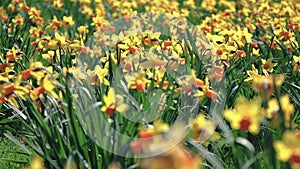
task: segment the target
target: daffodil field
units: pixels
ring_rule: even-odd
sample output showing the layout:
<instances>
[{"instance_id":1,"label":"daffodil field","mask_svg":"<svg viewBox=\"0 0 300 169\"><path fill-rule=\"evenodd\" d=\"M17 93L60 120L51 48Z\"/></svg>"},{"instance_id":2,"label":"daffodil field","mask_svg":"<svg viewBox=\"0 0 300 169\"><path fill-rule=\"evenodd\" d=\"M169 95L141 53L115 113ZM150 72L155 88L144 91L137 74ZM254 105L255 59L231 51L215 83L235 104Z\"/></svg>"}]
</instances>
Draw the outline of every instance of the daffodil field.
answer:
<instances>
[{"instance_id":1,"label":"daffodil field","mask_svg":"<svg viewBox=\"0 0 300 169\"><path fill-rule=\"evenodd\" d=\"M173 169L227 168L232 169L262 168L281 169L300 169L300 13L300 0L171 0L167 1L151 0L0 0L0 168L45 169Z\"/></svg>"}]
</instances>

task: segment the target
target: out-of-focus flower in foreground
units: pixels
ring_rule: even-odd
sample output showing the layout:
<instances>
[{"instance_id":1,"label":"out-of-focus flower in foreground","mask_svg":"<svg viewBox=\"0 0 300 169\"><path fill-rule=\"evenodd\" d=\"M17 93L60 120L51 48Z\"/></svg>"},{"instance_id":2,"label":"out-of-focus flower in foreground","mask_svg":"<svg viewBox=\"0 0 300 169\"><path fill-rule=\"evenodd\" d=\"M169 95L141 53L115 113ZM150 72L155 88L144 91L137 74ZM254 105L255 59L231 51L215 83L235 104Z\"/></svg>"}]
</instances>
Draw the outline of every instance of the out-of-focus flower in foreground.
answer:
<instances>
[{"instance_id":1,"label":"out-of-focus flower in foreground","mask_svg":"<svg viewBox=\"0 0 300 169\"><path fill-rule=\"evenodd\" d=\"M252 74L253 78L252 83L252 87L255 92L258 92L262 94L263 98L267 99L268 98L274 93L275 89L275 87L278 88L283 84L285 78L283 74L266 76L254 74Z\"/></svg>"},{"instance_id":2,"label":"out-of-focus flower in foreground","mask_svg":"<svg viewBox=\"0 0 300 169\"><path fill-rule=\"evenodd\" d=\"M34 156L36 157L33 157L30 163L30 166L25 168L22 169L46 169L44 166L44 162L42 158L38 156Z\"/></svg>"},{"instance_id":3,"label":"out-of-focus flower in foreground","mask_svg":"<svg viewBox=\"0 0 300 169\"><path fill-rule=\"evenodd\" d=\"M239 97L235 105L235 109L233 110L225 110L223 114L224 118L228 120L229 120L233 129L238 129L248 131L253 134L258 134L260 126L260 122L264 115L261 106L261 102L262 104L261 98L253 98L255 99L249 101L245 98L241 96L242 97Z\"/></svg>"},{"instance_id":4,"label":"out-of-focus flower in foreground","mask_svg":"<svg viewBox=\"0 0 300 169\"><path fill-rule=\"evenodd\" d=\"M275 149L277 153L277 159L281 161L285 162L289 161L292 166L293 169L300 169L300 132L298 131L286 131L283 136L283 140L281 141L275 141L273 144Z\"/></svg>"}]
</instances>

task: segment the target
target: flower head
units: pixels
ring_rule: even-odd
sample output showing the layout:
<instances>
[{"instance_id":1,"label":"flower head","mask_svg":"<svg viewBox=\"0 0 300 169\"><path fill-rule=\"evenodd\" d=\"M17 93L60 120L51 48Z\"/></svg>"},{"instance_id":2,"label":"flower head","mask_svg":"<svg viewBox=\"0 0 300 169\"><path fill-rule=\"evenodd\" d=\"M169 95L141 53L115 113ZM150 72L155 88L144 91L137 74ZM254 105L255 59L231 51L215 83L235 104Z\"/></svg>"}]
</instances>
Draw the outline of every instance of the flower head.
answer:
<instances>
[{"instance_id":1,"label":"flower head","mask_svg":"<svg viewBox=\"0 0 300 169\"><path fill-rule=\"evenodd\" d=\"M233 110L225 110L223 114L224 117L231 122L231 125L233 129L238 129L248 131L253 134L258 134L260 125L260 122L264 115L263 112L261 108L261 104L262 102L260 98L254 98L253 100L249 101L245 98L243 97L239 97L235 105L235 109Z\"/></svg>"},{"instance_id":2,"label":"flower head","mask_svg":"<svg viewBox=\"0 0 300 169\"><path fill-rule=\"evenodd\" d=\"M101 111L105 112L107 115L112 116L116 111L119 112L124 112L128 110L129 108L129 106L128 105L124 103L124 98L120 95L116 95L114 90L115 89L111 88L108 90L108 94L103 96L103 100L105 104L101 109Z\"/></svg>"},{"instance_id":3,"label":"flower head","mask_svg":"<svg viewBox=\"0 0 300 169\"><path fill-rule=\"evenodd\" d=\"M286 131L283 136L283 140L281 141L275 141L273 144L277 154L277 158L278 160L286 162L289 161L292 166L293 169L299 169L300 167L300 135L299 131Z\"/></svg>"},{"instance_id":4,"label":"flower head","mask_svg":"<svg viewBox=\"0 0 300 169\"><path fill-rule=\"evenodd\" d=\"M269 71L269 73L273 72L273 67L277 66L277 63L272 63L272 58L270 58L266 60L264 59L262 59L261 58L263 71L266 75Z\"/></svg>"}]
</instances>

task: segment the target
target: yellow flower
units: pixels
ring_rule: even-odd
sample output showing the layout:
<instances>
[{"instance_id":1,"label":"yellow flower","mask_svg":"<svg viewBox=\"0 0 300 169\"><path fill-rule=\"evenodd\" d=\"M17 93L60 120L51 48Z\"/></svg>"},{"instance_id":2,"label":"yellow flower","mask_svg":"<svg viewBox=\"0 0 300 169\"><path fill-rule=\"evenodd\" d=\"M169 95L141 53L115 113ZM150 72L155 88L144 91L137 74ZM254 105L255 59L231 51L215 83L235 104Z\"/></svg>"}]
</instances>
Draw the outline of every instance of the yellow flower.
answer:
<instances>
[{"instance_id":1,"label":"yellow flower","mask_svg":"<svg viewBox=\"0 0 300 169\"><path fill-rule=\"evenodd\" d=\"M19 49L17 49L14 47L6 53L6 62L8 63L13 62L18 60L23 56L23 52Z\"/></svg>"},{"instance_id":2,"label":"yellow flower","mask_svg":"<svg viewBox=\"0 0 300 169\"><path fill-rule=\"evenodd\" d=\"M213 100L215 100L217 98L218 94L219 93L217 93L211 89L210 90L209 79L207 76L205 79L205 83L203 84L204 85L199 88L202 90L198 90L196 94L194 95L200 97L201 97L205 96Z\"/></svg>"},{"instance_id":3,"label":"yellow flower","mask_svg":"<svg viewBox=\"0 0 300 169\"><path fill-rule=\"evenodd\" d=\"M234 129L238 129L248 131L253 134L258 134L260 125L260 122L264 115L262 110L261 108L261 104L262 102L260 98L256 98L250 101L249 101L245 98L241 96L242 97L239 97L235 105L235 109L233 110L225 110L223 114L224 118L230 121L231 123L231 127Z\"/></svg>"},{"instance_id":4,"label":"yellow flower","mask_svg":"<svg viewBox=\"0 0 300 169\"><path fill-rule=\"evenodd\" d=\"M114 90L115 89L111 88L108 90L108 94L103 96L103 101L105 104L101 109L101 111L105 112L107 115L111 116L116 112L114 111L121 112L121 113L126 111L130 108L129 107L125 102L124 104L124 98L120 95L116 95Z\"/></svg>"},{"instance_id":5,"label":"yellow flower","mask_svg":"<svg viewBox=\"0 0 300 169\"><path fill-rule=\"evenodd\" d=\"M291 125L291 119L293 115L295 110L294 105L290 103L289 95L287 94L283 95L280 99L281 107L284 114L284 123L287 128L289 128Z\"/></svg>"},{"instance_id":6,"label":"yellow flower","mask_svg":"<svg viewBox=\"0 0 300 169\"><path fill-rule=\"evenodd\" d=\"M25 168L22 169L45 169L44 164L44 162L42 158L38 156L36 156L32 158L30 164L30 166Z\"/></svg>"},{"instance_id":7,"label":"yellow flower","mask_svg":"<svg viewBox=\"0 0 300 169\"><path fill-rule=\"evenodd\" d=\"M280 109L277 99L273 98L273 99L268 100L268 107L266 111L266 117L270 119L277 113L278 113L279 109Z\"/></svg>"},{"instance_id":8,"label":"yellow flower","mask_svg":"<svg viewBox=\"0 0 300 169\"><path fill-rule=\"evenodd\" d=\"M53 39L48 40L45 44L45 48L47 49L56 50L60 48L64 48L67 44L67 39L64 35L62 36L57 32L55 32L55 38Z\"/></svg>"},{"instance_id":9,"label":"yellow flower","mask_svg":"<svg viewBox=\"0 0 300 169\"><path fill-rule=\"evenodd\" d=\"M298 71L300 74L300 57L298 56L293 56L293 59L294 71Z\"/></svg>"},{"instance_id":10,"label":"yellow flower","mask_svg":"<svg viewBox=\"0 0 300 169\"><path fill-rule=\"evenodd\" d=\"M209 142L209 140L216 140L220 139L220 137L215 131L216 125L215 121L211 120L205 118L203 114L199 114L196 118L196 119L192 121L193 126L191 127L192 133L191 138L195 139L197 141L202 141L205 146L207 146Z\"/></svg>"},{"instance_id":11,"label":"yellow flower","mask_svg":"<svg viewBox=\"0 0 300 169\"><path fill-rule=\"evenodd\" d=\"M283 136L283 140L281 141L275 141L273 144L274 147L276 151L278 161L279 160L285 162L289 161L292 166L293 169L299 169L300 167L300 132L298 131L285 131L284 135Z\"/></svg>"},{"instance_id":12,"label":"yellow flower","mask_svg":"<svg viewBox=\"0 0 300 169\"><path fill-rule=\"evenodd\" d=\"M270 58L266 60L264 59L262 59L261 58L263 71L266 75L269 71L269 73L273 72L273 67L277 66L277 63L272 63L272 58Z\"/></svg>"},{"instance_id":13,"label":"yellow flower","mask_svg":"<svg viewBox=\"0 0 300 169\"><path fill-rule=\"evenodd\" d=\"M29 17L36 25L41 26L44 21L45 20L41 17L40 16L41 11L35 8L36 7L31 7L33 8L30 8L30 10L28 14L29 14Z\"/></svg>"},{"instance_id":14,"label":"yellow flower","mask_svg":"<svg viewBox=\"0 0 300 169\"><path fill-rule=\"evenodd\" d=\"M252 70L251 71L249 70L246 71L249 77L243 80L246 82L254 80L253 79L253 75L258 75L258 70L256 69L254 64L252 64Z\"/></svg>"},{"instance_id":15,"label":"yellow flower","mask_svg":"<svg viewBox=\"0 0 300 169\"><path fill-rule=\"evenodd\" d=\"M72 27L75 23L73 20L72 16L66 17L68 16L63 16L63 25L65 28Z\"/></svg>"},{"instance_id":16,"label":"yellow flower","mask_svg":"<svg viewBox=\"0 0 300 169\"><path fill-rule=\"evenodd\" d=\"M24 23L24 19L19 13L13 20L12 18L12 22L18 25L23 25Z\"/></svg>"},{"instance_id":17,"label":"yellow flower","mask_svg":"<svg viewBox=\"0 0 300 169\"><path fill-rule=\"evenodd\" d=\"M145 72L140 72L142 73L133 73L130 75L125 76L126 79L128 83L128 88L132 89L136 89L138 91L144 91L146 89L147 85L149 82L149 81L145 76Z\"/></svg>"},{"instance_id":18,"label":"yellow flower","mask_svg":"<svg viewBox=\"0 0 300 169\"><path fill-rule=\"evenodd\" d=\"M53 7L55 9L61 9L61 8L63 5L63 0L53 0L52 8Z\"/></svg>"},{"instance_id":19,"label":"yellow flower","mask_svg":"<svg viewBox=\"0 0 300 169\"><path fill-rule=\"evenodd\" d=\"M95 69L93 71L89 70L87 70L87 74L89 78L89 83L90 81L91 85L95 85L100 86L98 85L103 84L109 87L110 83L105 77L108 73L108 69L106 68L102 68L98 65L96 65Z\"/></svg>"},{"instance_id":20,"label":"yellow flower","mask_svg":"<svg viewBox=\"0 0 300 169\"><path fill-rule=\"evenodd\" d=\"M20 72L20 76L21 75L23 80L27 79L27 78L31 77L31 76L39 81L40 79L44 77L44 76L47 72L46 68L44 67L42 62L34 62L33 60L29 61L31 62L29 69L23 70L25 71Z\"/></svg>"},{"instance_id":21,"label":"yellow flower","mask_svg":"<svg viewBox=\"0 0 300 169\"><path fill-rule=\"evenodd\" d=\"M189 150L181 144L179 144L170 150L160 155L152 157L146 158L141 159L138 164L141 167L147 169L200 169L201 167L202 159L200 156L196 155Z\"/></svg>"},{"instance_id":22,"label":"yellow flower","mask_svg":"<svg viewBox=\"0 0 300 169\"><path fill-rule=\"evenodd\" d=\"M277 88L281 87L282 83L284 82L284 78L285 78L283 74L275 75L265 76L254 74L252 74L253 78L252 83L252 87L255 92L260 92L263 96L265 98L269 98L274 92L274 88L277 87Z\"/></svg>"},{"instance_id":23,"label":"yellow flower","mask_svg":"<svg viewBox=\"0 0 300 169\"><path fill-rule=\"evenodd\" d=\"M86 39L86 35L89 31L87 26L81 26L76 29L78 30L80 39L82 39L84 42Z\"/></svg>"}]
</instances>

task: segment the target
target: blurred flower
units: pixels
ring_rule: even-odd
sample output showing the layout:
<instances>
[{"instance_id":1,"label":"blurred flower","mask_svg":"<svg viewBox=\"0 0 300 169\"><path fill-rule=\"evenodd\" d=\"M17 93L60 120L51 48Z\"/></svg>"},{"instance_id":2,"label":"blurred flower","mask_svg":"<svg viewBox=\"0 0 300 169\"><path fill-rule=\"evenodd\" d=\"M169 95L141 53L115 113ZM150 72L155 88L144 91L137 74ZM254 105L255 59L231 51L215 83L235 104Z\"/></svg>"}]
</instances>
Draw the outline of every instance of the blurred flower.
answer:
<instances>
[{"instance_id":1,"label":"blurred flower","mask_svg":"<svg viewBox=\"0 0 300 169\"><path fill-rule=\"evenodd\" d=\"M206 119L203 114L200 114L195 118L196 119L191 121L192 125L191 131L192 131L191 139L192 138L196 140L201 142L206 146L208 146L210 140L214 140L213 141L217 140L221 138L219 134L216 131L215 133L216 126L216 122L212 120Z\"/></svg>"},{"instance_id":2,"label":"blurred flower","mask_svg":"<svg viewBox=\"0 0 300 169\"><path fill-rule=\"evenodd\" d=\"M143 158L139 161L138 165L143 168L146 169L199 169L201 168L202 158L199 156L194 154L189 150L181 144L177 145L168 151L163 153L163 154L147 158Z\"/></svg>"},{"instance_id":3,"label":"blurred flower","mask_svg":"<svg viewBox=\"0 0 300 169\"><path fill-rule=\"evenodd\" d=\"M259 133L260 122L264 115L262 110L261 105L262 102L260 98L254 98L253 100L249 101L245 98L241 96L237 99L237 100L235 104L235 109L233 110L225 110L223 114L224 118L230 121L232 129L238 129L248 131L253 134L255 134L255 135Z\"/></svg>"},{"instance_id":4,"label":"blurred flower","mask_svg":"<svg viewBox=\"0 0 300 169\"><path fill-rule=\"evenodd\" d=\"M280 88L283 83L285 78L283 74L266 76L254 74L252 74L253 78L252 83L252 87L255 92L259 92L264 96L262 97L266 99L268 98L274 93L274 89L275 87Z\"/></svg>"},{"instance_id":5,"label":"blurred flower","mask_svg":"<svg viewBox=\"0 0 300 169\"><path fill-rule=\"evenodd\" d=\"M147 85L149 82L149 80L145 77L145 73L143 72L139 73L133 73L129 75L128 75L125 77L128 82L128 88L132 89L136 89L138 91L144 91L146 89Z\"/></svg>"},{"instance_id":6,"label":"blurred flower","mask_svg":"<svg viewBox=\"0 0 300 169\"><path fill-rule=\"evenodd\" d=\"M293 169L299 169L300 167L300 136L299 131L285 131L285 132L283 135L283 140L281 141L275 141L273 144L274 147L276 151L278 161L279 160L285 162L289 161Z\"/></svg>"},{"instance_id":7,"label":"blurred flower","mask_svg":"<svg viewBox=\"0 0 300 169\"><path fill-rule=\"evenodd\" d=\"M66 17L68 16L63 16L63 26L66 28L72 27L75 23L73 20L72 16Z\"/></svg>"},{"instance_id":8,"label":"blurred flower","mask_svg":"<svg viewBox=\"0 0 300 169\"><path fill-rule=\"evenodd\" d=\"M59 28L64 24L60 21L58 21L57 17L54 15L52 20L50 22L46 27L46 29L54 29L52 30L57 31L58 29Z\"/></svg>"},{"instance_id":9,"label":"blurred flower","mask_svg":"<svg viewBox=\"0 0 300 169\"><path fill-rule=\"evenodd\" d=\"M46 169L44 166L44 161L41 157L37 156L36 156L32 158L30 164L31 165L22 169Z\"/></svg>"},{"instance_id":10,"label":"blurred flower","mask_svg":"<svg viewBox=\"0 0 300 169\"><path fill-rule=\"evenodd\" d=\"M121 169L121 165L117 162L114 162L110 163L107 169Z\"/></svg>"},{"instance_id":11,"label":"blurred flower","mask_svg":"<svg viewBox=\"0 0 300 169\"><path fill-rule=\"evenodd\" d=\"M295 110L294 105L291 103L290 102L289 96L290 95L286 94L284 95L280 98L281 108L283 112L284 116L284 123L287 128L289 128L291 125L291 120Z\"/></svg>"},{"instance_id":12,"label":"blurred flower","mask_svg":"<svg viewBox=\"0 0 300 169\"><path fill-rule=\"evenodd\" d=\"M298 71L300 74L300 56L293 56L293 59L294 71Z\"/></svg>"},{"instance_id":13,"label":"blurred flower","mask_svg":"<svg viewBox=\"0 0 300 169\"><path fill-rule=\"evenodd\" d=\"M12 18L12 22L18 25L23 25L24 23L24 19L19 13L13 20Z\"/></svg>"}]
</instances>

